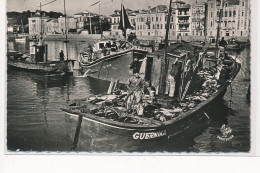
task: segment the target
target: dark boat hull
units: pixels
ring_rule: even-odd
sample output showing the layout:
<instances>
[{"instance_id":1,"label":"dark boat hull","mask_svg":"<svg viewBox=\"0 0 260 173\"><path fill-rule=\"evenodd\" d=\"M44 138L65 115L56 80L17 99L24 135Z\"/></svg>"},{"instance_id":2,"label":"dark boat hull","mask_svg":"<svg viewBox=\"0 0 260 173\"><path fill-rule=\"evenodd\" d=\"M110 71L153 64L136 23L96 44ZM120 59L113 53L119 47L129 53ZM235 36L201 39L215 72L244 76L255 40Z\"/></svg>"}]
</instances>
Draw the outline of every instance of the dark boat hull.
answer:
<instances>
[{"instance_id":1,"label":"dark boat hull","mask_svg":"<svg viewBox=\"0 0 260 173\"><path fill-rule=\"evenodd\" d=\"M129 68L129 66L135 57L139 59L143 59L148 52L147 51L137 50L129 50L121 53L119 53L112 55L106 57L96 61L95 62L88 65L81 65L81 72L82 76L87 70L88 72L88 76L99 79L111 81L109 80L113 79L119 79L120 83L126 83L129 76L133 74Z\"/></svg>"},{"instance_id":2,"label":"dark boat hull","mask_svg":"<svg viewBox=\"0 0 260 173\"><path fill-rule=\"evenodd\" d=\"M90 118L83 117L79 136L79 140L76 151L104 151L108 152L125 151L137 151L141 149L157 145L163 141L166 141L167 139L166 129L164 127L150 128L148 127L143 129L129 128L125 127L121 127L100 122ZM75 137L76 129L78 120L78 116L74 114L66 113L65 118L67 124L67 128L70 136L71 142L73 142ZM154 136L150 137L152 133ZM159 135L156 138L155 135Z\"/></svg>"},{"instance_id":3,"label":"dark boat hull","mask_svg":"<svg viewBox=\"0 0 260 173\"><path fill-rule=\"evenodd\" d=\"M73 61L70 60L66 61L49 62L45 63L31 63L24 61L20 61L16 60L8 59L8 66L9 66L25 70L39 72L49 72L57 70L61 70L68 73L69 72L73 72L72 65L73 67Z\"/></svg>"}]
</instances>

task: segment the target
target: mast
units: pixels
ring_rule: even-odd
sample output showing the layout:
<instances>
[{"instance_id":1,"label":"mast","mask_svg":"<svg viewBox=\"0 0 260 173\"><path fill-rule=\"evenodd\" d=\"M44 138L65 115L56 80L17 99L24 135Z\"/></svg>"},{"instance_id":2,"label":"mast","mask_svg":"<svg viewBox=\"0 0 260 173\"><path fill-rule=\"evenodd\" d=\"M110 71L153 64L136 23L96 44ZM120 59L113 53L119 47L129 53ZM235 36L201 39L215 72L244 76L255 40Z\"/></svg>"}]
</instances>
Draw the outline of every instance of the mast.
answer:
<instances>
[{"instance_id":1,"label":"mast","mask_svg":"<svg viewBox=\"0 0 260 173\"><path fill-rule=\"evenodd\" d=\"M102 19L100 13L100 1L99 4L99 13L100 27L100 32L102 38Z\"/></svg>"},{"instance_id":2,"label":"mast","mask_svg":"<svg viewBox=\"0 0 260 173\"><path fill-rule=\"evenodd\" d=\"M65 39L66 47L66 51L67 61L68 59L68 48L67 41L68 43L67 38L67 30L68 32L67 28L67 24L66 11L66 5L65 0L64 1L64 8L65 22L65 31L66 41Z\"/></svg>"},{"instance_id":3,"label":"mast","mask_svg":"<svg viewBox=\"0 0 260 173\"><path fill-rule=\"evenodd\" d=\"M168 41L168 37L169 31L170 21L172 10L172 0L170 0L169 10L168 12L167 21L166 30L165 41L164 54L163 58L164 62L164 69L163 67L161 72L162 74L161 85L159 86L163 87L159 90L163 93L165 89L166 82L166 78L168 69L168 61L166 55L167 57Z\"/></svg>"},{"instance_id":4,"label":"mast","mask_svg":"<svg viewBox=\"0 0 260 173\"><path fill-rule=\"evenodd\" d=\"M41 13L42 9L41 11L42 6L40 1L40 45L42 45L42 17Z\"/></svg>"},{"instance_id":5,"label":"mast","mask_svg":"<svg viewBox=\"0 0 260 173\"><path fill-rule=\"evenodd\" d=\"M216 56L218 48L218 45L220 34L221 21L223 13L223 0L221 0L220 9L219 15L219 19L217 29L217 35L215 47L215 56Z\"/></svg>"}]
</instances>

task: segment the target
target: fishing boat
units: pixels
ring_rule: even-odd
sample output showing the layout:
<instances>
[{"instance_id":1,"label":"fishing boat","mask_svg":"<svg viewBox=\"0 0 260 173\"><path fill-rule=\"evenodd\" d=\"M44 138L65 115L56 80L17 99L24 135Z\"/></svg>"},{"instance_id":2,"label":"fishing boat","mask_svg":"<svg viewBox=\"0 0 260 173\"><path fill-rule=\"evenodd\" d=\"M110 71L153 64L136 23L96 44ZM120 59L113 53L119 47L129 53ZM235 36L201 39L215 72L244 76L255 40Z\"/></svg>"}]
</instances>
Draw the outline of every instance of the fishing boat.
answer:
<instances>
[{"instance_id":1,"label":"fishing boat","mask_svg":"<svg viewBox=\"0 0 260 173\"><path fill-rule=\"evenodd\" d=\"M225 53L223 49L218 49L218 51L204 50L191 52L182 48L179 50L174 49L170 50L166 43L164 50L160 50L146 54L139 70L140 75L147 85L147 89L142 96L143 114L139 115L140 107L139 108L134 105L127 107L127 101L132 93L125 90L118 86L119 81L113 81L112 80L107 93L73 101L69 104L61 109L65 114L65 118L69 135L73 145L72 150L87 151L91 148L95 150L101 148L102 151L141 151L164 143L169 140L173 140L193 127L199 128L197 124L210 118L216 107L217 103L221 102L227 90L227 88L237 75L241 67L240 61L234 56ZM164 94L167 87L166 80L172 69L172 63L178 67L174 97L170 97ZM170 9L167 21L169 24L171 11ZM165 42L168 43L168 32L166 32L166 37ZM170 1L170 8L173 1ZM167 30L170 28L168 24Z\"/></svg>"},{"instance_id":2,"label":"fishing boat","mask_svg":"<svg viewBox=\"0 0 260 173\"><path fill-rule=\"evenodd\" d=\"M8 66L26 70L35 71L33 72L47 73L57 71L61 71L67 73L73 73L74 60L69 60L68 57L68 51L66 51L67 53L67 58L66 60L58 61L50 61L48 55L48 45L44 43L42 32L42 27L41 25L41 29L39 42L34 44L30 46L30 55L26 55L18 53L14 53L13 51L7 53L7 62ZM66 44L66 50L68 50L67 45L67 41ZM40 2L40 10L41 8L42 4ZM67 31L66 33L66 42L67 40ZM64 9L65 7L65 0L64 2ZM65 26L67 29L66 23L65 21ZM65 15L66 17L66 12Z\"/></svg>"},{"instance_id":3,"label":"fishing boat","mask_svg":"<svg viewBox=\"0 0 260 173\"><path fill-rule=\"evenodd\" d=\"M234 38L230 38L232 39L229 39L227 43L228 43L226 49L229 50L238 50L242 48L238 41Z\"/></svg>"},{"instance_id":4,"label":"fishing boat","mask_svg":"<svg viewBox=\"0 0 260 173\"><path fill-rule=\"evenodd\" d=\"M38 72L42 73L43 71L44 73L51 72L56 70L60 70L63 71L67 73L72 73L73 71L73 60L55 61L50 61L48 60L47 51L47 45L33 45L30 49L30 55L26 55L22 53L11 51L7 52L7 62L8 66L31 71Z\"/></svg>"},{"instance_id":5,"label":"fishing boat","mask_svg":"<svg viewBox=\"0 0 260 173\"><path fill-rule=\"evenodd\" d=\"M67 107L61 108L64 112L71 141L76 143L74 147L78 150L82 151L87 150L92 146L98 147L102 146L105 151L136 151L150 148L159 144L167 141L176 137L198 123L200 121L204 121L209 118L217 103L221 101L228 87L239 71L241 64L235 57L230 56L228 61L224 60L222 63L227 64L231 71L229 77L220 83L215 77L216 74L206 68L212 66L214 61L205 55L203 58L201 53L201 57L198 64L204 62L205 70L199 70L197 74L202 76L204 82L201 90L193 91L188 90L182 100L177 101L171 98L159 94L154 96L146 94L143 99L145 103L144 111L144 115L140 117L136 113L128 112L124 106L124 101L129 93L125 92L121 92L117 93L117 89L113 94L106 94L73 101ZM147 59L148 65L145 74L144 79L150 79L151 83L154 88L158 88L161 77L158 72L164 65L161 58L158 59L158 55L162 57L159 51L152 54L148 54ZM188 54L174 53L167 53L167 57L170 62L175 61L177 57L180 64L185 64L185 58ZM198 79L194 79L191 85ZM182 83L188 83L185 79Z\"/></svg>"},{"instance_id":6,"label":"fishing boat","mask_svg":"<svg viewBox=\"0 0 260 173\"><path fill-rule=\"evenodd\" d=\"M129 74L129 64L136 58L138 59L140 64L145 56L149 51L147 48L143 49L139 47L132 47L132 45L126 41L126 34L126 30L132 27L127 16L125 9L122 7L121 19L125 19L120 21L120 28L124 32L125 40L118 43L114 41L110 40L101 40L94 44L94 47L92 48L89 47L87 52L82 52L78 57L79 69L76 69L78 76L83 75L104 80L111 80L111 78L118 78L122 82L126 82L126 79L120 74Z\"/></svg>"},{"instance_id":7,"label":"fishing boat","mask_svg":"<svg viewBox=\"0 0 260 173\"><path fill-rule=\"evenodd\" d=\"M22 37L23 36L19 36L15 38L15 42L26 42L27 37L26 36Z\"/></svg>"}]
</instances>

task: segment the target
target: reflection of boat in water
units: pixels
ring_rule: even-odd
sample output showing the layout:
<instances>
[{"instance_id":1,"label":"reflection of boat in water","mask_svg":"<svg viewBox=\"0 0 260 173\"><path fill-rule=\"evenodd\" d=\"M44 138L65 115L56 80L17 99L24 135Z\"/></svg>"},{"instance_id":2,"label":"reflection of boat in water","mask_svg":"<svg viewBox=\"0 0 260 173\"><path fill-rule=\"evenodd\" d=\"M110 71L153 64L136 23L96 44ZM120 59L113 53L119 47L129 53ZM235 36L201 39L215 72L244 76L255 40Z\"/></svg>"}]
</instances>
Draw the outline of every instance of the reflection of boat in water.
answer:
<instances>
[{"instance_id":1,"label":"reflection of boat in water","mask_svg":"<svg viewBox=\"0 0 260 173\"><path fill-rule=\"evenodd\" d=\"M47 79L52 81L63 80L61 79L65 76L65 72L60 70L53 70L55 71L48 72L46 75Z\"/></svg>"}]
</instances>

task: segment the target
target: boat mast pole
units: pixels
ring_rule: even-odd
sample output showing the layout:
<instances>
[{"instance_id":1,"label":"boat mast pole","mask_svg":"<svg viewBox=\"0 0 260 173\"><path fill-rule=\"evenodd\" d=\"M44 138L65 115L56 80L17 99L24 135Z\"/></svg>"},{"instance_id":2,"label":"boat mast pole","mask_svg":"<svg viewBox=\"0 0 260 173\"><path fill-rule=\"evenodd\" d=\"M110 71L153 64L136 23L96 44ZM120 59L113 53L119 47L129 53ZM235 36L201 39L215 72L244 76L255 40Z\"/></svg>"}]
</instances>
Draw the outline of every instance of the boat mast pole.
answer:
<instances>
[{"instance_id":1,"label":"boat mast pole","mask_svg":"<svg viewBox=\"0 0 260 173\"><path fill-rule=\"evenodd\" d=\"M65 22L65 28L66 42L65 40L66 46L66 51L67 61L68 59L68 52L67 39L67 30L68 32L67 28L67 24L66 11L66 7L65 0L64 1L64 8Z\"/></svg>"},{"instance_id":2,"label":"boat mast pole","mask_svg":"<svg viewBox=\"0 0 260 173\"><path fill-rule=\"evenodd\" d=\"M42 9L41 11L42 6L41 5L41 1L40 4L40 23L41 21L40 26L40 45L42 45L42 17L41 13Z\"/></svg>"},{"instance_id":3,"label":"boat mast pole","mask_svg":"<svg viewBox=\"0 0 260 173\"><path fill-rule=\"evenodd\" d=\"M165 41L164 54L163 58L164 62L164 68L162 68L162 76L161 85L159 85L163 88L160 89L162 94L163 93L164 93L166 82L167 73L168 69L167 51L168 47L168 37L169 31L170 21L172 10L172 0L170 0L170 3L168 13L167 21L166 30Z\"/></svg>"},{"instance_id":4,"label":"boat mast pole","mask_svg":"<svg viewBox=\"0 0 260 173\"><path fill-rule=\"evenodd\" d=\"M102 19L100 13L100 0L99 3L99 13L100 25L100 29L101 39L102 37Z\"/></svg>"},{"instance_id":5,"label":"boat mast pole","mask_svg":"<svg viewBox=\"0 0 260 173\"><path fill-rule=\"evenodd\" d=\"M221 0L220 8L219 17L217 29L217 35L215 47L215 57L216 57L218 49L218 45L220 34L221 21L223 13L223 0Z\"/></svg>"}]
</instances>

